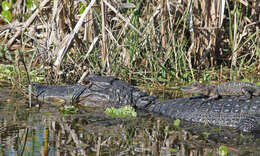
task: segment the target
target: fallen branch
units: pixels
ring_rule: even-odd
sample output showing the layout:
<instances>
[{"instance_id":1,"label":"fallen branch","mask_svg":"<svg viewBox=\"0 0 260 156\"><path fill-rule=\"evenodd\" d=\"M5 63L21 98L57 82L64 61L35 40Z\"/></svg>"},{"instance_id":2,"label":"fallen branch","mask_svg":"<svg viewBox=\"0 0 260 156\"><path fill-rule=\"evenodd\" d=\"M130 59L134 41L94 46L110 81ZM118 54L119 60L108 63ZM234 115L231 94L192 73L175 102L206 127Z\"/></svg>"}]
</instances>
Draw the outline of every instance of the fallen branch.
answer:
<instances>
[{"instance_id":1,"label":"fallen branch","mask_svg":"<svg viewBox=\"0 0 260 156\"><path fill-rule=\"evenodd\" d=\"M69 34L64 38L62 42L60 42L56 49L57 51L58 49L56 61L54 63L54 67L57 69L55 69L57 73L58 73L60 65L65 54L68 48L71 43L71 42L75 35L76 34L83 23L85 17L88 13L92 6L94 5L95 1L96 0L91 0L90 4L88 6L84 11L75 27L70 34Z\"/></svg>"}]
</instances>

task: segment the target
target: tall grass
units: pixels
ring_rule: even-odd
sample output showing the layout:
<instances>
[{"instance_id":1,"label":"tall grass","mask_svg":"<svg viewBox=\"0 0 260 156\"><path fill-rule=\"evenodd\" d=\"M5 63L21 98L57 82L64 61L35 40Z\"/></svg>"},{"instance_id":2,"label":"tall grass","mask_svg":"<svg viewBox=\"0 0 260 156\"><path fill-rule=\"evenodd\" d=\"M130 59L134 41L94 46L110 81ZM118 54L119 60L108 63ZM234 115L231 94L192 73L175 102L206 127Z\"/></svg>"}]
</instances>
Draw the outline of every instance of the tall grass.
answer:
<instances>
[{"instance_id":1,"label":"tall grass","mask_svg":"<svg viewBox=\"0 0 260 156\"><path fill-rule=\"evenodd\" d=\"M143 83L150 81L165 83L172 81L183 83L195 80L208 80L239 79L249 76L242 73L246 70L254 72L260 71L259 50L259 16L256 9L260 2L228 1L228 4L220 0L206 1L208 0L197 1L185 0L175 1L163 0L157 1L131 0L124 2L111 0L91 1L48 0L42 1L35 0L35 4L39 4L36 10L30 10L27 5L16 1L12 6L13 20L8 24L1 21L0 36L1 49L8 48L11 58L19 48L24 52L29 49L36 54L32 62L29 55L25 56L25 62L29 63L32 70L39 68L45 70L46 80L55 83L61 81L70 82L76 82L85 72L119 76L123 79ZM221 70L234 70L236 75L218 75L227 73ZM1 52L2 62L6 62L5 53ZM15 65L14 57L9 63Z\"/></svg>"}]
</instances>

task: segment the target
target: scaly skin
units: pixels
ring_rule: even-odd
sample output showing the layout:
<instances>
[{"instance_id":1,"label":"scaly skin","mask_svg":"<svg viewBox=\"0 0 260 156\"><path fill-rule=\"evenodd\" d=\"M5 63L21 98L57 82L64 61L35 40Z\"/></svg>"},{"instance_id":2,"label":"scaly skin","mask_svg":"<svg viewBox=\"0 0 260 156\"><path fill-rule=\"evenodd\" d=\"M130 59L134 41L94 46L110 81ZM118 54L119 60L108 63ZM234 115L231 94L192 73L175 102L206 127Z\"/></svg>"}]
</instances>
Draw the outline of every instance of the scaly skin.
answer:
<instances>
[{"instance_id":1,"label":"scaly skin","mask_svg":"<svg viewBox=\"0 0 260 156\"><path fill-rule=\"evenodd\" d=\"M181 98L172 100L168 100L156 103L145 108L152 112L169 117L181 119L194 122L207 123L214 125L232 127L244 132L260 132L260 97L255 97L249 100L242 101L237 98L233 96L224 96L222 99L216 100L207 101L207 99L201 98L192 98L194 99L186 98Z\"/></svg>"},{"instance_id":2,"label":"scaly skin","mask_svg":"<svg viewBox=\"0 0 260 156\"><path fill-rule=\"evenodd\" d=\"M78 84L62 86L63 85L52 85L52 86L40 84L32 84L32 90L33 94L41 101L45 101L55 103L58 101L58 103L79 103L85 106L111 106L118 107L128 105L134 106L135 103L140 107L144 106L155 101L156 97L154 96L150 96L145 92L140 90L136 87L117 79L113 77L103 77L95 75L88 75L83 82L85 85Z\"/></svg>"},{"instance_id":3,"label":"scaly skin","mask_svg":"<svg viewBox=\"0 0 260 156\"><path fill-rule=\"evenodd\" d=\"M33 84L32 86L32 90L33 94L38 100L57 104L76 103L83 103L86 105L91 105L95 106L95 101L98 101L100 106L100 104L104 98L102 98L108 95L101 92L89 89L88 86L80 85L81 84L71 85L62 86L56 85L51 86L40 84ZM83 99L87 97L91 97L89 101L83 101L85 100ZM106 106L107 103L102 104Z\"/></svg>"},{"instance_id":4,"label":"scaly skin","mask_svg":"<svg viewBox=\"0 0 260 156\"><path fill-rule=\"evenodd\" d=\"M252 95L256 96L260 96L260 87L254 84L246 82L228 82L222 83L218 85L204 84L197 82L196 82L191 85L192 86L186 87L182 87L181 90L185 92L192 93L196 93L201 94L207 96L209 96L209 99L207 100L219 98L221 96L245 96L246 99L250 99L252 96Z\"/></svg>"},{"instance_id":5,"label":"scaly skin","mask_svg":"<svg viewBox=\"0 0 260 156\"><path fill-rule=\"evenodd\" d=\"M33 85L33 93L40 99L45 99L50 97L54 98L63 99L68 102L80 102L88 106L92 105L105 107L108 106L120 107L126 105L130 105L135 108L142 109L155 113L174 118L177 118L194 122L207 123L215 125L232 127L247 132L260 131L260 97L254 97L251 99L242 101L233 96L229 97L225 96L219 100L208 101L202 98L196 98L192 99L188 98L182 98L163 101L157 101L155 96L150 96L145 92L127 83L112 77L102 77L94 75L90 75L85 80L86 85L56 86L49 86L38 84Z\"/></svg>"}]
</instances>

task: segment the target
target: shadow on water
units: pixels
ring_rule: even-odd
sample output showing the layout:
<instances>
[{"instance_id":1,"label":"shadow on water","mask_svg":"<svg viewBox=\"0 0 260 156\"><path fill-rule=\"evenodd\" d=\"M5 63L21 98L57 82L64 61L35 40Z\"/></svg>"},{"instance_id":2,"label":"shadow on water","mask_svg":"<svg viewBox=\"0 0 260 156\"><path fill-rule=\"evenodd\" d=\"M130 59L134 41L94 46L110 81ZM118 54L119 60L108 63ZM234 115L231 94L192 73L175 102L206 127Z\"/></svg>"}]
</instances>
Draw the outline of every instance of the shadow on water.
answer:
<instances>
[{"instance_id":1,"label":"shadow on water","mask_svg":"<svg viewBox=\"0 0 260 156\"><path fill-rule=\"evenodd\" d=\"M64 115L58 112L58 107L44 103L41 108L34 108L28 109L24 97L9 96L10 89L5 88L1 88L0 93L0 155L58 155L56 156L65 155L174 155L181 156L185 155L194 156L199 156L218 155L219 147L223 145L227 147L229 155L259 155L260 148L259 145L259 137L250 135L242 135L232 129L221 128L195 124L181 121L181 128L175 127L172 119L155 116L146 112L138 112L138 118L122 119L111 118L105 115L103 109L81 108L78 114L70 115Z\"/></svg>"}]
</instances>

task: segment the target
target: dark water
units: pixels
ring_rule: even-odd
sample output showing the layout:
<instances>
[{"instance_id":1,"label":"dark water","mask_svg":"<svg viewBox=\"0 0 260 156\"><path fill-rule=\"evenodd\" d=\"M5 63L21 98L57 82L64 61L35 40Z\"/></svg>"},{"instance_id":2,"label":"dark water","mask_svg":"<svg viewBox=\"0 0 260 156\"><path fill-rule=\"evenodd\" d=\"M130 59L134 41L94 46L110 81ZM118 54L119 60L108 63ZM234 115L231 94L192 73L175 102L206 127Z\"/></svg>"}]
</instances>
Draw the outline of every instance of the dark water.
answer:
<instances>
[{"instance_id":1,"label":"dark water","mask_svg":"<svg viewBox=\"0 0 260 156\"><path fill-rule=\"evenodd\" d=\"M106 116L101 108L81 108L77 114L71 115L65 115L59 112L57 106L45 104L40 108L35 107L28 109L25 97L10 94L11 90L7 88L1 88L0 93L0 155L7 156L26 155L47 155L51 156L74 155L154 155L200 156L219 155L219 147L224 145L228 150L228 155L260 155L260 137L251 135L241 135L236 130L188 123L181 122L183 128L174 128L172 119L159 117L146 112L138 112L139 117L127 119L117 119Z\"/></svg>"}]
</instances>

